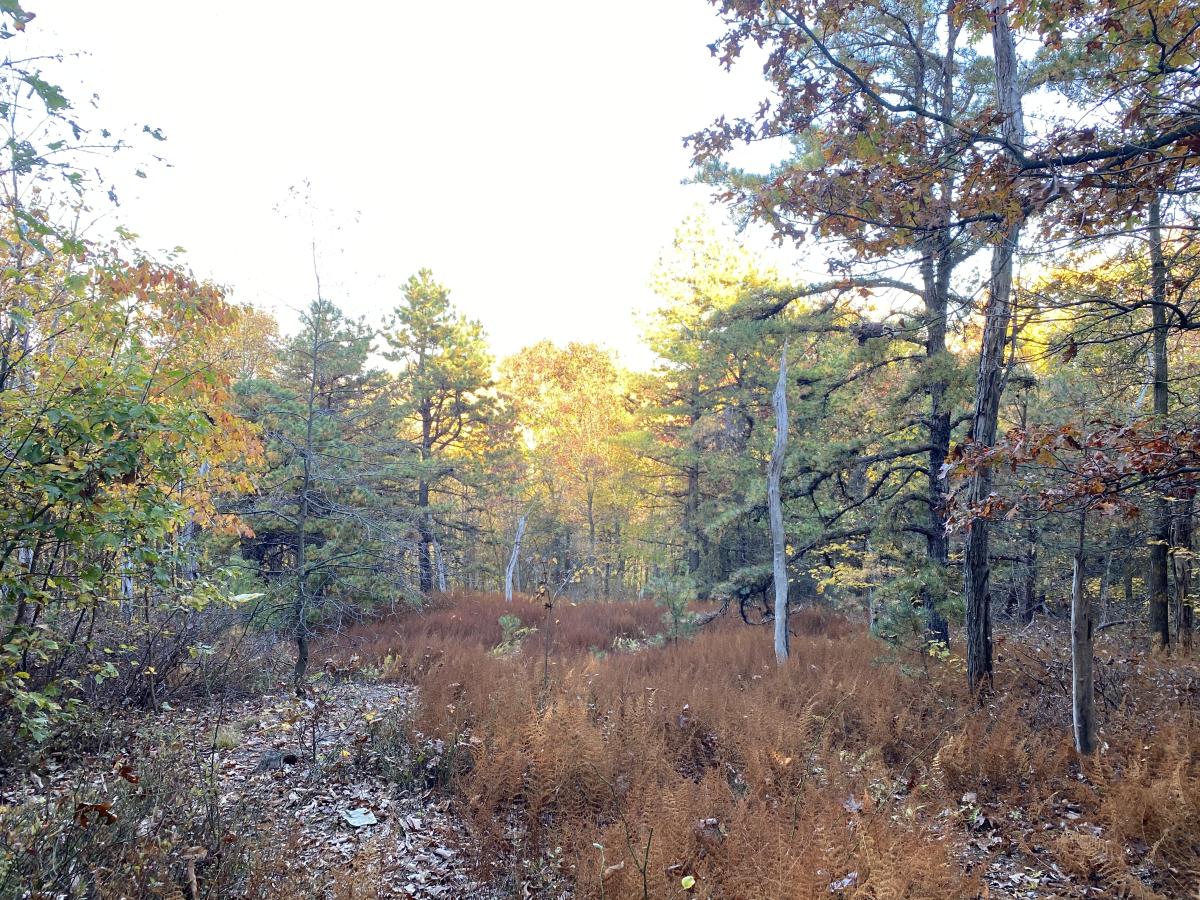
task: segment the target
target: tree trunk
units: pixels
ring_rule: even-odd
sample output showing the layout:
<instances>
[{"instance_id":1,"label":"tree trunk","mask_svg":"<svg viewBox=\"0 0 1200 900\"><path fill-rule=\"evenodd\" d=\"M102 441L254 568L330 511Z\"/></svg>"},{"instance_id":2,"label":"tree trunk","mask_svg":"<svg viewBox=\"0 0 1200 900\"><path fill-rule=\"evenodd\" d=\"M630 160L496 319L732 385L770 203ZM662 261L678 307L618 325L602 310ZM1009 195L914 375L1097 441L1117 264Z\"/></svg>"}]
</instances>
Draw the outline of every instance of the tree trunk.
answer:
<instances>
[{"instance_id":1,"label":"tree trunk","mask_svg":"<svg viewBox=\"0 0 1200 900\"><path fill-rule=\"evenodd\" d=\"M1072 705L1075 746L1080 755L1091 755L1096 747L1096 728L1094 704L1093 653L1094 620L1089 596L1086 591L1085 555L1084 544L1086 532L1086 509L1080 513L1079 535L1073 566L1071 616L1072 678Z\"/></svg>"},{"instance_id":2,"label":"tree trunk","mask_svg":"<svg viewBox=\"0 0 1200 900\"><path fill-rule=\"evenodd\" d=\"M991 447L995 442L1003 383L1005 350L1012 311L1012 286L1014 262L1022 224L1019 218L1008 223L998 245L994 246L977 380L971 441L978 446ZM992 681L992 640L988 522L981 517L970 523L964 545L964 585L966 598L967 674L969 690L977 692ZM994 0L991 10L997 105L1003 137L1016 148L1024 144L1024 130L1016 48L1009 21L1006 0ZM988 467L982 467L968 479L967 501L975 509L991 494L992 474Z\"/></svg>"},{"instance_id":3,"label":"tree trunk","mask_svg":"<svg viewBox=\"0 0 1200 900\"><path fill-rule=\"evenodd\" d=\"M1153 389L1154 413L1156 417L1165 417L1169 410L1167 341L1168 333L1168 312L1166 306L1166 269L1162 247L1160 199L1156 193L1151 202L1149 213L1149 232L1151 264L1153 330ZM1149 567L1149 621L1153 645L1158 648L1167 648L1170 642L1169 617L1169 578L1168 565L1171 518L1168 501L1164 496L1156 496L1153 503Z\"/></svg>"},{"instance_id":4,"label":"tree trunk","mask_svg":"<svg viewBox=\"0 0 1200 900\"><path fill-rule=\"evenodd\" d=\"M306 416L306 426L301 485L297 519L297 541L296 556L297 592L293 608L293 631L297 649L297 655L293 676L293 687L298 696L304 696L304 679L308 665L309 638L307 617L309 609L307 577L307 550L306 533L309 510L309 493L311 488L314 422L321 341L320 320L315 316L312 325L311 367L309 376Z\"/></svg>"},{"instance_id":5,"label":"tree trunk","mask_svg":"<svg viewBox=\"0 0 1200 900\"><path fill-rule=\"evenodd\" d=\"M685 526L684 531L688 544L686 552L686 569L688 575L693 575L699 570L701 557L700 548L698 503L699 505L699 472L697 464L688 465L687 474L687 492L685 502Z\"/></svg>"},{"instance_id":6,"label":"tree trunk","mask_svg":"<svg viewBox=\"0 0 1200 900\"><path fill-rule=\"evenodd\" d=\"M1038 530L1034 517L1035 513L1033 509L1023 508L1022 537L1024 548L1019 589L1019 621L1026 626L1032 622L1038 607L1037 598L1038 568ZM1028 392L1022 392L1020 425L1023 431L1028 427Z\"/></svg>"},{"instance_id":7,"label":"tree trunk","mask_svg":"<svg viewBox=\"0 0 1200 900\"><path fill-rule=\"evenodd\" d=\"M946 400L947 382L942 377L929 386L930 404L928 427L929 448L927 466L928 511L927 557L936 577L928 580L921 591L927 642L949 645L949 625L942 610L945 599L946 572L949 567L949 541L946 532L946 506L948 487L943 471L951 440L951 412ZM922 254L921 269L926 336L926 359L935 370L936 361L947 353L946 340L949 294L955 262L956 246L947 228L954 216L955 179L948 170L937 198L940 229L925 241L928 245ZM944 122L942 129L942 145L949 146L956 136L948 122L954 118L954 84L957 38L960 26L951 7L946 14L946 44L941 66L941 81L937 99ZM925 78L921 75L913 86L916 91L924 91Z\"/></svg>"},{"instance_id":8,"label":"tree trunk","mask_svg":"<svg viewBox=\"0 0 1200 900\"><path fill-rule=\"evenodd\" d=\"M1195 499L1193 494L1180 504L1181 508L1175 518L1175 533L1173 543L1173 562L1175 573L1176 597L1176 607L1175 614L1178 647L1190 652L1192 645L1194 613L1191 588L1193 567L1192 558L1193 532L1193 522Z\"/></svg>"},{"instance_id":9,"label":"tree trunk","mask_svg":"<svg viewBox=\"0 0 1200 900\"><path fill-rule=\"evenodd\" d=\"M418 527L419 537L418 558L420 590L426 596L432 593L434 581L434 568L432 546L433 540L432 516L429 510L429 484L423 478L418 481Z\"/></svg>"},{"instance_id":10,"label":"tree trunk","mask_svg":"<svg viewBox=\"0 0 1200 900\"><path fill-rule=\"evenodd\" d=\"M774 646L777 663L782 666L789 658L788 584L785 537L781 495L781 481L786 449L788 422L786 394L787 364L787 344L785 340L781 353L779 378L774 392L773 403L776 420L776 435L768 472L768 497L770 526L773 550L773 572L775 596L774 613Z\"/></svg>"},{"instance_id":11,"label":"tree trunk","mask_svg":"<svg viewBox=\"0 0 1200 900\"><path fill-rule=\"evenodd\" d=\"M1038 532L1031 513L1027 516L1024 526L1024 537L1025 547L1021 587L1021 598L1020 619L1023 624L1030 624L1033 620L1038 606L1037 599L1038 560L1037 555Z\"/></svg>"},{"instance_id":12,"label":"tree trunk","mask_svg":"<svg viewBox=\"0 0 1200 900\"><path fill-rule=\"evenodd\" d=\"M688 545L686 549L686 574L694 575L699 571L701 560L701 544L703 531L699 519L700 474L696 430L700 417L698 406L700 390L699 377L698 373L693 373L690 384L689 447L691 454L686 470L686 490L684 516L684 532Z\"/></svg>"},{"instance_id":13,"label":"tree trunk","mask_svg":"<svg viewBox=\"0 0 1200 900\"><path fill-rule=\"evenodd\" d=\"M945 509L948 486L942 471L949 452L951 435L950 412L945 403L946 384L943 379L930 384L929 445L927 468L928 511L927 556L930 564L935 570L935 577L921 589L924 610L927 642L949 645L949 626L941 608L945 598L944 575L949 564L949 544L945 526ZM946 321L950 272L948 255L944 252L942 265L936 266L931 255L926 254L922 266L926 327L926 359L932 362L946 353Z\"/></svg>"},{"instance_id":14,"label":"tree trunk","mask_svg":"<svg viewBox=\"0 0 1200 900\"><path fill-rule=\"evenodd\" d=\"M1098 603L1098 608L1094 616L1100 622L1106 621L1108 617L1108 598L1109 598L1114 551L1110 548L1105 555L1104 572L1101 581Z\"/></svg>"},{"instance_id":15,"label":"tree trunk","mask_svg":"<svg viewBox=\"0 0 1200 900\"><path fill-rule=\"evenodd\" d=\"M621 522L617 521L614 528L614 545L617 556L616 573L617 587L623 598L625 596L626 566L626 561L621 538Z\"/></svg>"},{"instance_id":16,"label":"tree trunk","mask_svg":"<svg viewBox=\"0 0 1200 900\"><path fill-rule=\"evenodd\" d=\"M864 581L865 585L864 592L864 604L866 612L869 633L873 635L877 633L877 624L878 612L876 604L873 577L868 573ZM864 565L869 564L872 551L871 540L867 538L864 542Z\"/></svg>"},{"instance_id":17,"label":"tree trunk","mask_svg":"<svg viewBox=\"0 0 1200 900\"><path fill-rule=\"evenodd\" d=\"M518 521L513 547L505 575L505 600L511 603L513 598L513 589L514 573L518 565L521 545L527 521L527 515L522 515Z\"/></svg>"},{"instance_id":18,"label":"tree trunk","mask_svg":"<svg viewBox=\"0 0 1200 900\"><path fill-rule=\"evenodd\" d=\"M441 593L446 593L448 589L447 582L447 566L438 541L433 540L433 551L438 591Z\"/></svg>"},{"instance_id":19,"label":"tree trunk","mask_svg":"<svg viewBox=\"0 0 1200 900\"><path fill-rule=\"evenodd\" d=\"M589 577L590 595L592 600L597 600L599 595L598 568L598 562L596 532L594 509L595 490L594 485L589 483L587 494L587 518L589 534Z\"/></svg>"}]
</instances>

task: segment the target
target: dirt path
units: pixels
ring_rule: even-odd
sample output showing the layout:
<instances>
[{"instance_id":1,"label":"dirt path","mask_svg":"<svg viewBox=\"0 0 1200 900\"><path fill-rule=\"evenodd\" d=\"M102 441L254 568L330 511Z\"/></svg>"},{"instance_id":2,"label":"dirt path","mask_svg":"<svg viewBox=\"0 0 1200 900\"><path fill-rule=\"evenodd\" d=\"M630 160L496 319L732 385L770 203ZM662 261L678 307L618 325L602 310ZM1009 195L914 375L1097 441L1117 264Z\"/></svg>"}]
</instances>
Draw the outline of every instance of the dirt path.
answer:
<instances>
[{"instance_id":1,"label":"dirt path","mask_svg":"<svg viewBox=\"0 0 1200 900\"><path fill-rule=\"evenodd\" d=\"M272 837L291 849L287 855L298 896L434 898L487 898L499 895L471 878L470 839L447 805L416 785L405 788L373 771L370 728L405 715L415 696L408 686L349 683L320 690L321 700L301 701L289 695L269 695L255 699L178 712L172 723L178 727L188 722L199 743L211 743L213 733L218 735L214 764L218 774L222 808L252 809L270 823Z\"/></svg>"},{"instance_id":2,"label":"dirt path","mask_svg":"<svg viewBox=\"0 0 1200 900\"><path fill-rule=\"evenodd\" d=\"M124 779L136 785L145 768L138 746L163 754L164 737L179 765L194 770L178 782L200 792L210 771L215 782L222 831L252 838L254 857L245 891L253 896L336 900L500 898L504 893L474 880L476 855L469 835L446 801L427 789L425 771L440 751L436 744L415 752L404 742L402 723L415 701L414 689L403 685L351 683L325 686L307 701L283 692L242 700L181 704L158 713L115 713L110 725L116 743L93 755L47 760L19 778L0 779L0 807L38 809L76 806L83 795L103 799ZM197 864L195 895L206 896L203 862ZM170 817L150 813L143 821L146 827Z\"/></svg>"}]
</instances>

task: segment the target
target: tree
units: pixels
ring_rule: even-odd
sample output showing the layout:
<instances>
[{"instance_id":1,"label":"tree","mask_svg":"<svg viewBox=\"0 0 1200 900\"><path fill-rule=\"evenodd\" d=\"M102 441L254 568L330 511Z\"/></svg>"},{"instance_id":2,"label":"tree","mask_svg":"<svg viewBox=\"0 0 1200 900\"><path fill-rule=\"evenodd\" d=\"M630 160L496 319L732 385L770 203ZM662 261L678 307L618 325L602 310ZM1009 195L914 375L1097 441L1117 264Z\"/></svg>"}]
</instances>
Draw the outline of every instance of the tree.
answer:
<instances>
[{"instance_id":1,"label":"tree","mask_svg":"<svg viewBox=\"0 0 1200 900\"><path fill-rule=\"evenodd\" d=\"M238 389L246 416L262 427L267 444L267 469L252 497L235 508L253 527L253 536L243 541L243 553L257 561L261 576L283 593L287 625L298 650L293 676L296 691L303 692L313 618L329 605L369 604L376 597L410 589L401 565L403 523L385 509L375 488L387 472L395 447L385 430L389 423L385 380L381 372L367 368L373 333L363 322L348 320L332 302L318 297L301 316L302 330L281 347L273 378L243 382Z\"/></svg>"},{"instance_id":2,"label":"tree","mask_svg":"<svg viewBox=\"0 0 1200 900\"><path fill-rule=\"evenodd\" d=\"M427 595L434 589L436 509L432 499L446 479L466 480L465 459L480 449L476 444L498 411L491 385L492 362L480 324L458 314L451 305L448 290L434 280L431 271L423 269L404 284L404 302L397 306L383 332L390 349L384 356L401 365L396 378L396 400L400 422L400 437L414 446L418 459L412 468L417 485L416 500L419 539L418 552L421 591Z\"/></svg>"},{"instance_id":3,"label":"tree","mask_svg":"<svg viewBox=\"0 0 1200 900\"><path fill-rule=\"evenodd\" d=\"M672 553L671 564L680 564L705 595L729 574L726 561L721 558L721 536L709 533L717 514L728 510L733 498L725 494L727 484L718 457L736 451L737 431L744 431L748 421L739 393L745 374L743 337L722 327L722 317L741 301L779 280L758 260L731 241L720 239L711 221L695 215L680 225L672 245L659 261L653 286L664 302L648 322L648 344L660 359L651 375L638 381L638 432L633 447L646 464L642 490L651 503L675 508L665 526L678 533L678 554Z\"/></svg>"},{"instance_id":4,"label":"tree","mask_svg":"<svg viewBox=\"0 0 1200 900\"><path fill-rule=\"evenodd\" d=\"M68 246L49 228L34 248L10 219L3 227L5 260L0 318L0 417L5 425L0 443L0 614L4 622L0 653L0 723L36 740L44 739L62 715L108 680L122 686L124 696L139 703L153 703L188 658L192 642L211 638L223 627L219 617L204 616L231 601L220 568L197 565L196 532L238 529L238 523L218 511L222 499L248 489L244 471L258 456L254 432L229 412L231 372L213 333L234 323L239 315L216 287L200 282L181 269L143 259L131 261L80 242Z\"/></svg>"},{"instance_id":5,"label":"tree","mask_svg":"<svg viewBox=\"0 0 1200 900\"><path fill-rule=\"evenodd\" d=\"M608 549L623 553L616 536L621 533L621 522L633 519L631 486L621 481L635 463L621 437L630 430L631 420L624 396L624 378L610 354L594 345L572 343L561 349L545 340L502 362L502 388L520 424L535 476L546 500L539 506L551 521L537 524L531 517L528 535L545 544L543 555L555 561L556 578L564 585L586 576L589 595L598 599L605 567L614 561L608 551L601 557L601 534L613 535ZM583 554L574 551L577 530L582 532Z\"/></svg>"},{"instance_id":6,"label":"tree","mask_svg":"<svg viewBox=\"0 0 1200 900\"><path fill-rule=\"evenodd\" d=\"M1012 284L1014 263L1025 215L1022 210L1003 221L993 252L975 390L975 405L969 437L971 443L985 447L993 445L996 438L1010 323L1013 316ZM966 605L967 677L969 688L975 693L992 680L992 635L988 522L983 519L968 525L963 556ZM989 10L995 73L996 110L1002 137L1008 146L1023 147L1025 142L1024 117L1015 40L1004 0L995 0ZM969 503L981 504L991 491L991 468L983 467L972 474L968 487Z\"/></svg>"},{"instance_id":7,"label":"tree","mask_svg":"<svg viewBox=\"0 0 1200 900\"><path fill-rule=\"evenodd\" d=\"M1153 368L1153 410L1156 417L1165 418L1169 411L1168 310L1166 306L1167 267L1164 259L1161 216L1161 197L1156 193L1150 202L1148 238L1149 242L1153 334L1151 355ZM1160 496L1155 499L1150 556L1150 593L1149 614L1152 637L1159 648L1167 648L1170 643L1169 606L1169 556L1171 540L1171 518L1166 497Z\"/></svg>"},{"instance_id":8,"label":"tree","mask_svg":"<svg viewBox=\"0 0 1200 900\"><path fill-rule=\"evenodd\" d=\"M851 297L879 295L890 314L890 322L836 323L856 330L860 340L889 337L923 347L922 356L904 355L919 370L926 409L912 412L926 434L894 458L896 465L911 465L912 457L925 456L926 490L909 492L909 504L924 504L924 521L908 526L925 537L926 576L919 590L929 640L944 641L949 637L942 610L947 602L949 543L944 527L946 488L942 470L956 424L956 363L947 351L947 336L971 289L955 290L954 274L989 238L986 226L996 215L978 209L994 186L983 178L983 163L958 124L983 119L990 90L976 53L959 41L967 22L957 6L913 2L900 14L886 4L746 4L717 2L731 27L712 50L728 68L750 40L774 48L764 70L779 99L764 102L755 119L722 120L690 138L696 164L741 211L770 225L782 240L820 239L843 253L830 264L832 280L773 293L754 314L769 315L804 297L824 296L824 310L847 309ZM735 144L783 138L793 142L794 157L761 176L731 168L722 160ZM915 269L919 284L891 274Z\"/></svg>"}]
</instances>

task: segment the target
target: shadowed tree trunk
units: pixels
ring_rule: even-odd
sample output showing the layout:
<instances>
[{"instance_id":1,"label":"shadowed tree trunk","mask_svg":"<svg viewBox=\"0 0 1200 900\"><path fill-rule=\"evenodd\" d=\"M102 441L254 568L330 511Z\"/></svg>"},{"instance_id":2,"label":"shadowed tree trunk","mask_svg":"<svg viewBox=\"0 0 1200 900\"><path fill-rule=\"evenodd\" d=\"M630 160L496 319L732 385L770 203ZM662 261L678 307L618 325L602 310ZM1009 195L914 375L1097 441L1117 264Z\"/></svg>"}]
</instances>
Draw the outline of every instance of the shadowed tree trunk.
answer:
<instances>
[{"instance_id":1,"label":"shadowed tree trunk","mask_svg":"<svg viewBox=\"0 0 1200 900\"><path fill-rule=\"evenodd\" d=\"M1175 573L1176 597L1175 619L1178 645L1187 652L1192 649L1192 638L1194 613L1191 587L1193 567L1192 556L1193 532L1193 522L1195 499L1193 494L1180 504L1181 508L1175 517L1175 531L1173 543L1173 561Z\"/></svg>"},{"instance_id":2,"label":"shadowed tree trunk","mask_svg":"<svg viewBox=\"0 0 1200 900\"><path fill-rule=\"evenodd\" d=\"M1151 263L1153 334L1152 354L1153 358L1153 391L1154 413L1156 417L1166 417L1169 408L1167 343L1168 331L1168 312L1166 306L1166 270L1162 247L1160 199L1156 194L1151 202L1149 212L1149 234ZM1149 560L1149 622L1153 645L1158 648L1167 648L1170 642L1169 617L1169 558L1171 519L1168 501L1163 495L1154 498Z\"/></svg>"},{"instance_id":3,"label":"shadowed tree trunk","mask_svg":"<svg viewBox=\"0 0 1200 900\"><path fill-rule=\"evenodd\" d=\"M434 565L432 548L433 540L433 529L432 514L429 509L430 499L430 486L423 470L418 482L418 525L419 539L418 558L420 587L422 594L427 596L432 593L434 582ZM421 408L422 427L421 456L421 463L423 467L429 464L432 444L432 415L426 405Z\"/></svg>"},{"instance_id":4,"label":"shadowed tree trunk","mask_svg":"<svg viewBox=\"0 0 1200 900\"><path fill-rule=\"evenodd\" d=\"M695 576L701 566L701 549L703 530L699 517L700 493L700 471L696 431L700 418L699 404L700 386L698 373L694 373L691 380L690 395L691 409L689 413L689 446L692 454L686 469L686 490L684 516L684 533L688 544L686 550L686 574Z\"/></svg>"},{"instance_id":5,"label":"shadowed tree trunk","mask_svg":"<svg viewBox=\"0 0 1200 900\"><path fill-rule=\"evenodd\" d=\"M1091 755L1096 747L1096 727L1094 707L1093 640L1095 625L1090 598L1086 590L1085 552L1086 520L1086 509L1080 512L1079 532L1073 567L1071 613L1072 686L1072 706L1075 746L1080 755Z\"/></svg>"}]
</instances>

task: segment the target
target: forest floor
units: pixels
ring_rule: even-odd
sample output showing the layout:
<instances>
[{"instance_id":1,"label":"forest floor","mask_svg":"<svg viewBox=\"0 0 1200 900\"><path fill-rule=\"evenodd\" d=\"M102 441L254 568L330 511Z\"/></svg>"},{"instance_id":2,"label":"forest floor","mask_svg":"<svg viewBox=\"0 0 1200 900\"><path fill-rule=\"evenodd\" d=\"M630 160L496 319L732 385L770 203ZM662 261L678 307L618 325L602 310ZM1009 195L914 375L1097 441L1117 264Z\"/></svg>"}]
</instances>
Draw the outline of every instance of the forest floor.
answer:
<instances>
[{"instance_id":1,"label":"forest floor","mask_svg":"<svg viewBox=\"0 0 1200 900\"><path fill-rule=\"evenodd\" d=\"M469 837L445 801L420 784L398 785L396 781L356 763L370 742L369 727L380 720L406 716L415 693L406 685L345 683L318 692L319 699L300 701L290 694L268 696L197 711L192 730L202 737L232 726L235 747L215 750L223 803L253 809L273 824L273 841L288 843L296 851L288 855L295 881L311 892L306 896L371 897L447 898L495 896L474 879Z\"/></svg>"},{"instance_id":2,"label":"forest floor","mask_svg":"<svg viewBox=\"0 0 1200 900\"><path fill-rule=\"evenodd\" d=\"M747 898L997 898L1192 897L1200 877L1200 673L1192 659L1170 662L1128 651L1128 639L1106 634L1098 654L1102 749L1094 760L1080 760L1071 747L1062 633L1054 621L997 640L998 682L1007 687L982 705L965 695L954 658L940 660L889 647L842 619L810 609L797 617L793 665L776 667L766 631L729 620L677 641L662 639L662 610L649 603L512 604L487 595L446 599L427 612L365 624L322 643L350 681L316 677L305 700L283 690L236 699L180 702L159 712L107 713L95 740L43 755L19 777L0 776L0 899L31 897L29 890L13 890L12 859L38 878L39 896L367 900L371 898Z\"/></svg>"},{"instance_id":3,"label":"forest floor","mask_svg":"<svg viewBox=\"0 0 1200 900\"><path fill-rule=\"evenodd\" d=\"M380 767L377 725L408 718L415 691L407 685L347 682L314 691L314 699L300 700L286 691L241 700L192 704L157 714L125 714L114 724L123 737L105 751L67 763L47 760L24 778L0 787L0 808L74 806L77 825L91 803L132 782L143 781L143 752L156 753L164 724L184 739L186 753L176 764L209 770L224 821L254 831L255 861L269 871L269 887L261 870L254 878L259 896L319 898L482 898L508 896L476 880L477 860L470 837L446 800L426 787L420 769L436 765L438 746L434 741L423 752L388 742L388 767ZM204 862L195 864L197 897L229 896L207 886ZM146 896L161 896L145 884Z\"/></svg>"}]
</instances>

